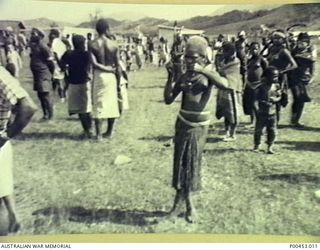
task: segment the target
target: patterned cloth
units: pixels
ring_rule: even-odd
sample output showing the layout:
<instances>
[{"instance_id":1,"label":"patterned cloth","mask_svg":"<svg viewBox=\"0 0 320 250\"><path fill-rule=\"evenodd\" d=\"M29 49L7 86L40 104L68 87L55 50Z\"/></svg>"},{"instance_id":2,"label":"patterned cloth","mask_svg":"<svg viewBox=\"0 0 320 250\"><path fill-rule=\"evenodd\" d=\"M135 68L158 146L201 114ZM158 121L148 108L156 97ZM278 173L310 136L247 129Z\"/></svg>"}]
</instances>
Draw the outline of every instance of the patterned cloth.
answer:
<instances>
[{"instance_id":1,"label":"patterned cloth","mask_svg":"<svg viewBox=\"0 0 320 250\"><path fill-rule=\"evenodd\" d=\"M18 99L20 99L27 96L27 94L25 90L21 87L19 81L15 78L4 68L0 66L0 131L5 130L9 119L10 117L12 106L16 105L18 101Z\"/></svg>"},{"instance_id":2,"label":"patterned cloth","mask_svg":"<svg viewBox=\"0 0 320 250\"><path fill-rule=\"evenodd\" d=\"M173 173L172 186L177 190L181 189L187 191L199 191L201 188L201 167L202 155L204 147L206 142L208 131L208 125L193 127L187 124L178 118L176 123L175 130L174 145L174 160Z\"/></svg>"}]
</instances>

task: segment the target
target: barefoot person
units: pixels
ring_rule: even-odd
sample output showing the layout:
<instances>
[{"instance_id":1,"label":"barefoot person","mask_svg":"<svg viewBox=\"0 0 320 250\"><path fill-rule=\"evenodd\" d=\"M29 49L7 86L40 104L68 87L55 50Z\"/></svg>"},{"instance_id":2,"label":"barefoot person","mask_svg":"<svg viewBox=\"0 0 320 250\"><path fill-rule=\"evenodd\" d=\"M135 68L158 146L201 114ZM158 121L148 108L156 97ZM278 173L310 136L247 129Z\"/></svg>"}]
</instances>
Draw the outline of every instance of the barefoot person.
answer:
<instances>
[{"instance_id":1,"label":"barefoot person","mask_svg":"<svg viewBox=\"0 0 320 250\"><path fill-rule=\"evenodd\" d=\"M0 67L0 141L0 205L4 205L6 207L8 214L8 219L9 223L7 232L11 233L19 230L20 226L16 212L13 191L13 175L12 152L10 139L14 137L23 130L24 127L28 124L36 109L34 104L24 89L20 85L17 79L13 77L10 73L1 66ZM8 123L12 108L15 108L15 117L12 123L9 126Z\"/></svg>"},{"instance_id":2,"label":"barefoot person","mask_svg":"<svg viewBox=\"0 0 320 250\"><path fill-rule=\"evenodd\" d=\"M217 100L216 116L218 120L219 119L224 118L226 135L223 140L226 142L235 141L236 139L236 130L239 122L242 96L242 90L243 86L240 73L240 61L236 56L236 52L234 44L230 42L226 42L223 46L223 58L217 70L223 77L227 78L231 90L222 90L224 89L218 91Z\"/></svg>"},{"instance_id":3,"label":"barefoot person","mask_svg":"<svg viewBox=\"0 0 320 250\"><path fill-rule=\"evenodd\" d=\"M262 86L259 88L256 96L255 107L257 111L257 118L255 127L254 140L254 151L259 151L259 148L264 127L266 127L268 148L267 153L272 155L274 152L272 148L276 137L277 130L277 126L276 105L280 101L281 97L281 88L279 82L279 71L275 67L271 66L265 70L263 75Z\"/></svg>"},{"instance_id":4,"label":"barefoot person","mask_svg":"<svg viewBox=\"0 0 320 250\"><path fill-rule=\"evenodd\" d=\"M265 58L260 54L260 46L258 42L253 42L250 46L250 54L251 56L247 64L247 74L243 97L243 106L244 114L250 115L251 124L253 127L256 119L256 111L254 107L254 103L258 89L261 85L261 79L263 72L267 66L267 62Z\"/></svg>"},{"instance_id":5,"label":"barefoot person","mask_svg":"<svg viewBox=\"0 0 320 250\"><path fill-rule=\"evenodd\" d=\"M212 88L213 84L223 87L227 86L227 80L219 76L217 72L211 73L211 78L215 81L209 81L207 77L201 73L206 61L206 55L207 43L205 39L198 36L189 38L186 46L185 59L187 70L176 82L172 82L172 75L168 79L164 93L165 104L172 104L179 94L182 93L182 102L180 111L176 122L175 129L176 130L174 140L175 145L174 149L173 186L176 190L176 195L173 207L171 211L171 215L178 215L181 203L185 202L186 208L186 220L191 223L193 222L195 213L192 201L191 193L200 190L201 162L202 154L207 137L208 127L210 122L211 98ZM197 64L201 65L196 67Z\"/></svg>"},{"instance_id":6,"label":"barefoot person","mask_svg":"<svg viewBox=\"0 0 320 250\"><path fill-rule=\"evenodd\" d=\"M296 69L291 72L289 80L289 86L291 89L293 96L292 112L291 123L294 127L299 128L304 127L299 122L303 112L304 106L306 102L312 101L307 92L307 86L312 83L314 77L315 69L316 56L317 56L316 48L311 44L309 34L304 32L299 34L296 47L293 49L292 54L298 66Z\"/></svg>"},{"instance_id":7,"label":"barefoot person","mask_svg":"<svg viewBox=\"0 0 320 250\"><path fill-rule=\"evenodd\" d=\"M267 57L268 62L270 66L276 67L279 71L279 78L280 84L282 91L282 97L280 102L276 105L277 107L276 111L278 124L280 120L280 116L281 106L286 107L288 103L288 98L287 94L288 86L287 77L287 73L297 68L297 65L289 50L287 49L285 44L286 42L286 35L282 31L278 30L272 33L272 44L268 50L269 50Z\"/></svg>"},{"instance_id":8,"label":"barefoot person","mask_svg":"<svg viewBox=\"0 0 320 250\"><path fill-rule=\"evenodd\" d=\"M96 29L99 36L91 42L89 49L92 55L92 61L94 70L93 91L93 115L95 122L97 140L101 140L102 136L109 138L113 135L115 119L120 117L120 108L118 98L120 91L120 84L121 72L119 52L117 44L113 39L113 37L110 31L108 21L105 19L99 19L96 25ZM108 128L106 132L102 134L101 132L102 122L103 118L108 120Z\"/></svg>"},{"instance_id":9,"label":"barefoot person","mask_svg":"<svg viewBox=\"0 0 320 250\"><path fill-rule=\"evenodd\" d=\"M91 77L91 56L89 52L85 50L85 37L80 35L73 35L72 40L74 50L68 51L62 56L61 60L61 64L62 68L67 74L66 80L69 93L68 100L68 104L69 114L78 114L84 131L83 138L91 139L92 133L92 122L91 116L92 106Z\"/></svg>"}]
</instances>

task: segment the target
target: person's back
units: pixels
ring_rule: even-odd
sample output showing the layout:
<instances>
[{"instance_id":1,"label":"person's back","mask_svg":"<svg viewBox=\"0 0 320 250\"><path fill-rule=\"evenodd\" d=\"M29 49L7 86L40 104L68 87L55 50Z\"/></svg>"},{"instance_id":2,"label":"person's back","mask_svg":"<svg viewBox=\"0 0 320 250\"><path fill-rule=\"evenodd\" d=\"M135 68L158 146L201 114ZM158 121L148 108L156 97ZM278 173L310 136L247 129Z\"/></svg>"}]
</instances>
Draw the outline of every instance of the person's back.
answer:
<instances>
[{"instance_id":1,"label":"person's back","mask_svg":"<svg viewBox=\"0 0 320 250\"><path fill-rule=\"evenodd\" d=\"M115 53L117 53L118 47L116 42L104 36L99 36L99 37L92 41L92 42L89 49L93 54L96 58L98 63L108 66L114 66L117 62L115 57Z\"/></svg>"},{"instance_id":2,"label":"person's back","mask_svg":"<svg viewBox=\"0 0 320 250\"><path fill-rule=\"evenodd\" d=\"M90 58L90 54L88 51L72 50L74 51L66 52L65 54L62 58L62 64L64 64L68 65L68 71L67 78L68 82L75 84L81 84L85 83L89 80L90 76L91 62Z\"/></svg>"}]
</instances>

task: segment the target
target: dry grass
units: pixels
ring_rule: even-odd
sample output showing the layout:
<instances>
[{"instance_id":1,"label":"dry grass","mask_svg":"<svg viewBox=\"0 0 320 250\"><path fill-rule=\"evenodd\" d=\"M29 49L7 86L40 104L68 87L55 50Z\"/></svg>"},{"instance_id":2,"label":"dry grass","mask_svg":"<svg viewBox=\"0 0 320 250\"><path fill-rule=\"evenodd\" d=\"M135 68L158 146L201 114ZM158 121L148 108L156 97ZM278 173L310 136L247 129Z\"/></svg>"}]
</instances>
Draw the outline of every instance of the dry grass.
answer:
<instances>
[{"instance_id":1,"label":"dry grass","mask_svg":"<svg viewBox=\"0 0 320 250\"><path fill-rule=\"evenodd\" d=\"M307 105L303 121L309 127L309 131L298 131L285 126L288 122L289 107L284 110L276 149L278 154L272 156L262 153L251 152L253 138L252 131L240 126L238 140L233 144L220 141L222 131L221 122L215 120L206 146L205 161L203 168L203 190L196 197L196 205L199 215L199 223L189 225L181 218L175 220L161 220L157 222L148 219L169 210L173 201L174 191L171 187L172 163L173 148L165 146L172 135L179 102L167 107L162 101L162 94L166 76L164 69L148 66L144 71L131 73L130 100L130 108L118 122L116 135L112 140L99 143L92 141L80 141L76 138L81 132L80 123L74 119L68 119L66 104L57 103L55 109L57 113L55 123L49 124L36 122L42 116L39 110L33 121L20 137L14 141L15 159L15 189L18 210L23 224L21 234L124 233L186 233L292 235L320 235L319 222L319 203L314 196L314 191L320 188L320 129L319 104L313 103ZM120 153L133 159L131 163L116 166L112 163ZM23 74L22 82L27 88L31 90L31 78L28 69ZM319 93L319 77L316 85L314 95Z\"/></svg>"}]
</instances>

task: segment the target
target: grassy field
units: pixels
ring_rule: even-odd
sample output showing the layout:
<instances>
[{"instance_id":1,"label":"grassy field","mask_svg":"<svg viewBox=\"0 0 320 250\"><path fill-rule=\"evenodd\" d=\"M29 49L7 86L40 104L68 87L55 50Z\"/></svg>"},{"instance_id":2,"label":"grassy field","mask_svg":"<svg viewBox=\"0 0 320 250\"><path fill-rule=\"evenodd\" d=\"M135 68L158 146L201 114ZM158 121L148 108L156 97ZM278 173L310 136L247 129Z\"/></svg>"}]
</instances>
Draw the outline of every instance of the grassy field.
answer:
<instances>
[{"instance_id":1,"label":"grassy field","mask_svg":"<svg viewBox=\"0 0 320 250\"><path fill-rule=\"evenodd\" d=\"M149 65L142 71L132 72L130 76L130 108L117 123L117 129L115 138L98 143L94 141L80 141L81 126L77 120L68 118L66 105L57 101L55 106L56 118L52 124L38 122L42 115L40 109L31 123L21 136L14 140L15 164L15 191L18 211L23 225L21 235L45 234L138 233L189 233L283 235L320 235L319 203L313 193L320 188L320 130L319 101L320 85L319 76L310 93L315 97L314 102L307 105L302 121L307 127L303 130L294 130L288 126L290 107L284 109L276 148L277 154L272 156L262 153L252 153L253 131L244 127L247 118L244 118L239 130L238 139L235 143L226 143L221 140L223 131L221 122L214 119L205 150L203 170L203 190L195 197L199 220L197 224L188 224L183 218L154 221L150 217L161 216L171 208L174 194L171 184L173 147L168 144L174 132L174 125L180 102L167 107L162 100L163 87L166 80L165 70ZM31 91L32 79L27 65L21 77L23 85ZM125 155L133 160L129 163L115 166L114 161L118 155ZM32 98L38 102L33 92Z\"/></svg>"}]
</instances>

